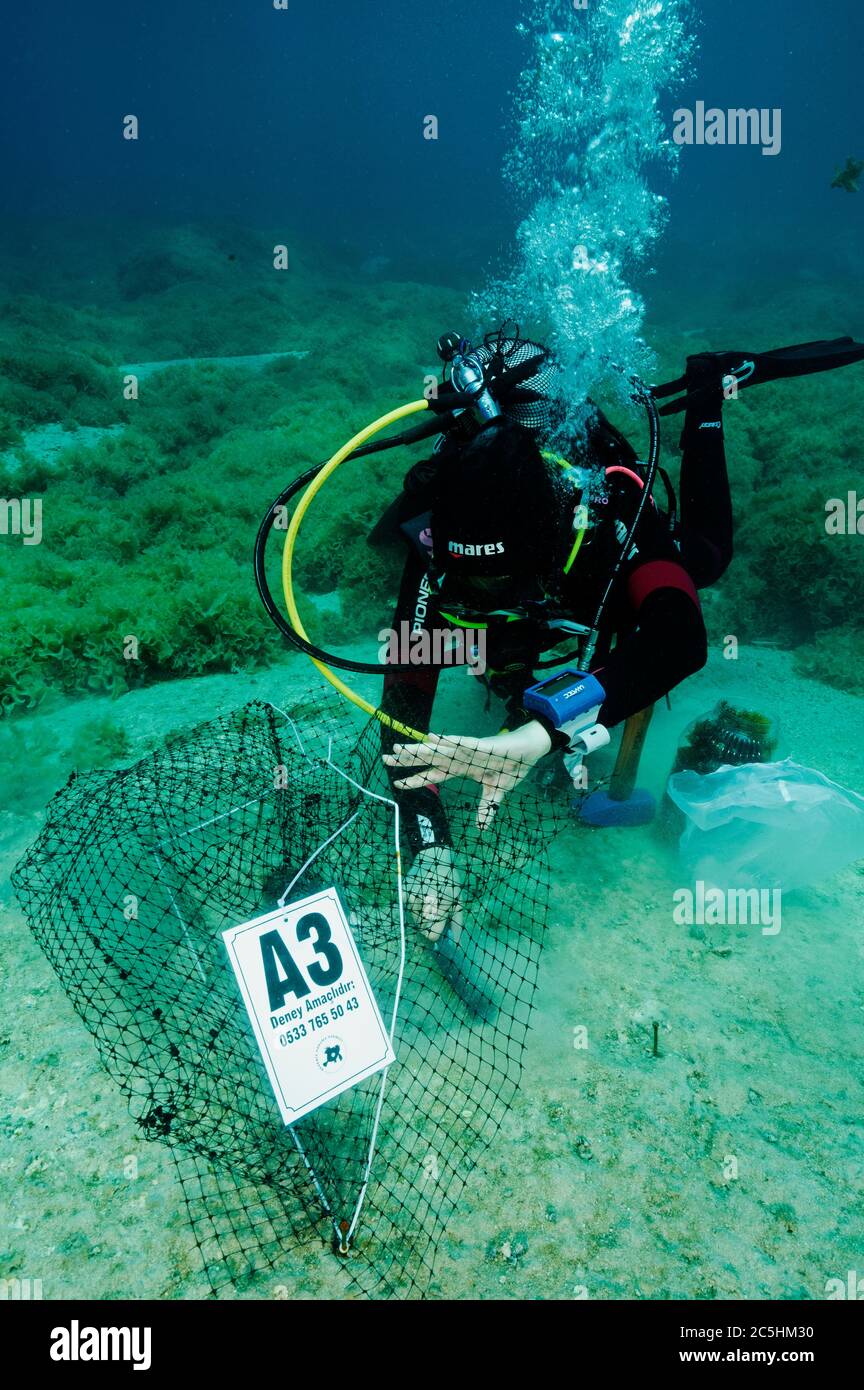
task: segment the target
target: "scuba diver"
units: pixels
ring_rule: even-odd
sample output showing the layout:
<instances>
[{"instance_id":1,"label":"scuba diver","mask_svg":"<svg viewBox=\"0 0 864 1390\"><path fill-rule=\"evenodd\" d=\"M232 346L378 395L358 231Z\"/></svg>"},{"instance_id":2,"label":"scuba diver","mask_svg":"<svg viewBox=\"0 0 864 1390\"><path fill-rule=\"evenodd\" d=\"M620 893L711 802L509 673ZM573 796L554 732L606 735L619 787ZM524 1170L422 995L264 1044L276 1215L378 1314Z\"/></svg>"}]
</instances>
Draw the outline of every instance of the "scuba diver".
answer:
<instances>
[{"instance_id":1,"label":"scuba diver","mask_svg":"<svg viewBox=\"0 0 864 1390\"><path fill-rule=\"evenodd\" d=\"M482 786L477 825L487 827L504 797L553 749L561 749L575 778L585 754L584 731L596 730L591 749L608 742L608 731L656 702L707 661L707 638L697 591L719 580L733 557L733 517L723 435L724 378L734 363L719 354L689 358L685 384L691 397L683 430L680 525L668 483L669 511L642 504L646 473L630 443L595 407L583 441L575 441L567 459L543 451L542 440L555 430L554 363L546 350L514 336L487 337L482 354L505 370L531 358L540 365L501 412L441 439L437 454L410 470L402 494L372 535L373 544L399 533L409 548L392 627L424 628L432 640L437 627L482 632L488 687L504 703L506 730L494 738L434 738L405 744L391 728L383 727L384 761L402 811L405 838L413 859L407 882L409 907L422 932L436 942L449 927L457 943L461 916L458 877L438 785L451 777L474 777ZM572 728L527 699L543 651L588 634L601 602L602 612L590 668L589 719ZM387 715L427 730L441 667L430 665L386 675L381 708ZM445 355L456 344L449 338L439 348Z\"/></svg>"},{"instance_id":2,"label":"scuba diver","mask_svg":"<svg viewBox=\"0 0 864 1390\"><path fill-rule=\"evenodd\" d=\"M670 481L657 464L643 465L625 437L593 406L584 440L574 440L564 459L541 447L556 430L555 365L547 350L508 334L506 327L474 351L454 334L442 339L438 349L463 393L465 368L479 368L490 401L438 442L434 455L408 472L402 493L369 538L374 545L399 534L408 550L392 628L434 635L444 627L482 633L488 688L505 704L505 729L497 736L482 738L434 736L405 743L391 725L381 727L385 762L412 860L407 879L407 905L427 939L457 947L462 924L461 884L439 786L450 778L474 778L482 788L476 821L482 832L504 799L551 750L560 750L575 781L586 755L609 742L609 730L650 707L707 662L707 638L698 592L722 578L733 556L733 517L722 421L724 399L752 381L807 374L861 359L862 351L849 340L784 349L747 361L740 352L691 355L682 379L641 395L651 414L686 411L681 439L680 518ZM385 716L427 730L441 666L431 664L386 674L381 708ZM578 640L578 667L537 683L540 656L568 637ZM651 489L659 472L667 487L667 510L659 508ZM508 372L520 381L508 400L495 388ZM657 412L654 401L683 389L684 396Z\"/></svg>"},{"instance_id":3,"label":"scuba diver","mask_svg":"<svg viewBox=\"0 0 864 1390\"><path fill-rule=\"evenodd\" d=\"M555 385L560 373L552 354L506 325L476 349L455 333L438 341L445 377L431 397L402 406L366 427L328 460L307 470L286 487L263 518L255 548L255 579L267 612L292 645L310 657L341 694L380 722L384 761L411 860L406 886L409 911L442 960L458 976L463 895L440 785L453 777L474 779L481 789L476 821L482 833L504 800L548 753L559 749L573 781L584 787L583 759L609 741L609 730L639 714L706 663L707 641L698 592L722 577L733 556L733 518L722 421L724 399L760 383L810 375L864 361L864 346L848 337L800 344L756 354L734 351L693 355L679 380L650 388L633 378L633 398L645 408L652 434L646 463L622 435L590 402L584 434L570 440L565 458L543 446L566 435ZM377 708L348 687L331 669L380 675L381 665L330 652L310 641L298 612L292 576L292 558L300 526L313 500L341 463L438 435L432 456L410 470L401 493L368 538L373 546L397 541L408 548L392 629L427 637L426 651L437 651L452 633L477 634L490 690L505 706L505 729L488 739L427 734L441 665L388 658L381 706ZM287 618L278 609L267 580L266 539L292 500L302 491L286 535L282 569ZM660 417L683 413L680 519L672 485L660 465ZM400 435L376 439L388 426L420 413L432 418ZM658 478L667 486L665 508L654 495ZM566 641L571 654L541 660ZM536 679L543 668L557 668L553 677Z\"/></svg>"}]
</instances>

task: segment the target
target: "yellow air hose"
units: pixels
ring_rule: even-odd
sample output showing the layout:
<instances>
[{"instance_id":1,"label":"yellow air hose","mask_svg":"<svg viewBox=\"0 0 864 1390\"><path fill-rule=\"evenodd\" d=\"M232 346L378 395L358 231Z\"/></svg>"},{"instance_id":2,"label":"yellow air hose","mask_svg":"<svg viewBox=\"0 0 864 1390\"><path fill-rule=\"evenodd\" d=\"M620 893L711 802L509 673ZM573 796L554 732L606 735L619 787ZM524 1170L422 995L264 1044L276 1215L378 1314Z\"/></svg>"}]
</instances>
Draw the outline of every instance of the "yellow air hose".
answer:
<instances>
[{"instance_id":1,"label":"yellow air hose","mask_svg":"<svg viewBox=\"0 0 864 1390\"><path fill-rule=\"evenodd\" d=\"M305 491L293 515L288 531L282 559L282 579L286 607L292 626L305 642L310 640L303 625L295 601L292 570L294 551L301 524L314 498L336 470L353 452L389 426L405 418L429 409L429 402L424 399L403 406L387 414L368 426L342 447L321 470ZM398 722L351 690L325 663L315 658L310 658L321 673L337 691L356 706L385 725L409 739L422 742L428 735Z\"/></svg>"}]
</instances>

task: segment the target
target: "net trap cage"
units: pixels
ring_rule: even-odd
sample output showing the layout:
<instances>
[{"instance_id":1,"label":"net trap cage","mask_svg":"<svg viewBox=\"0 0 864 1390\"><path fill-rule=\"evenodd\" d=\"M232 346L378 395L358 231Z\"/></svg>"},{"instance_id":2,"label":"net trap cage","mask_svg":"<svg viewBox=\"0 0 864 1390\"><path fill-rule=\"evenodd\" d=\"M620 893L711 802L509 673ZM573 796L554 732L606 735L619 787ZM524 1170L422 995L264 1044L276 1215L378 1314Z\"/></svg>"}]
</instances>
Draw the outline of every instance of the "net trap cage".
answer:
<instances>
[{"instance_id":1,"label":"net trap cage","mask_svg":"<svg viewBox=\"0 0 864 1390\"><path fill-rule=\"evenodd\" d=\"M340 698L316 691L284 709L258 701L176 737L126 770L74 775L49 805L41 835L14 870L13 882L29 923L124 1097L143 1137L168 1144L176 1160L197 1249L213 1296L263 1296L291 1252L316 1241L347 1294L379 1298L433 1297L435 1253L472 1169L496 1132L517 1089L538 972L548 898L547 848L565 813L540 782L527 780L506 799L490 828L477 831L477 784L450 780L443 788L464 910L459 940L430 941L411 920L401 871L399 811L382 765L380 725L351 718Z\"/></svg>"}]
</instances>

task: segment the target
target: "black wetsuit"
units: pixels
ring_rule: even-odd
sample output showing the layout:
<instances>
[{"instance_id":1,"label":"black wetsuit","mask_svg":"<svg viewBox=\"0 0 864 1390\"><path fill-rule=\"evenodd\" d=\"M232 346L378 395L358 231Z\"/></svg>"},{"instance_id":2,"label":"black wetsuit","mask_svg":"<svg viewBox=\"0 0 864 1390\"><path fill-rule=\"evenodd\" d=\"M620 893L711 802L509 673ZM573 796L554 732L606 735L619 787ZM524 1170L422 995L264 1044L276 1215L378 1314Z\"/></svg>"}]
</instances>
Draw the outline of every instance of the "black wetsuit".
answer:
<instances>
[{"instance_id":1,"label":"black wetsuit","mask_svg":"<svg viewBox=\"0 0 864 1390\"><path fill-rule=\"evenodd\" d=\"M703 394L700 406L689 409L681 441L680 522L673 536L665 518L650 504L644 511L631 553L619 574L608 605L592 670L607 694L598 719L608 729L648 707L706 664L707 638L697 590L718 581L732 559L733 521L722 425L722 389ZM445 626L430 590L425 555L434 493L435 460L412 470L398 509L398 521L410 546L392 626L399 632L402 623L430 632ZM561 587L562 605L574 622L590 625L609 579L611 567L638 501L638 484L617 472L609 492L612 515L592 545L589 563L578 562ZM558 638L525 621L489 630L487 656L491 689L505 701L509 728L535 718L522 709L523 692L534 682L534 666L542 651L557 643ZM428 730L440 669L430 666L386 676L381 708L412 728ZM437 789L396 792L403 810L406 840L411 851L449 842L449 832ZM622 437L604 428L597 432L591 451L608 466L633 467L635 456ZM402 739L386 727L382 730L385 752ZM403 774L391 772L391 783Z\"/></svg>"}]
</instances>

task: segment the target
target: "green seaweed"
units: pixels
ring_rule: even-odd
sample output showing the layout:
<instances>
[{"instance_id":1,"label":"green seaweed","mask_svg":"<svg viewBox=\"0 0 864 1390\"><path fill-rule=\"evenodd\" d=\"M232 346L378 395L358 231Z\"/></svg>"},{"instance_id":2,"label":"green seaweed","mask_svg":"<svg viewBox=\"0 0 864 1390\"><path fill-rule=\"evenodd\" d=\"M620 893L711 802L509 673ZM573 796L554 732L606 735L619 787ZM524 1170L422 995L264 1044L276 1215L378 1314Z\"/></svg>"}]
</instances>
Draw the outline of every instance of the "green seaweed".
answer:
<instances>
[{"instance_id":1,"label":"green seaweed","mask_svg":"<svg viewBox=\"0 0 864 1390\"><path fill-rule=\"evenodd\" d=\"M42 269L39 294L7 292L0 316L0 481L4 495L43 501L43 544L28 548L15 536L2 536L0 564L6 615L0 634L0 706L4 712L34 709L51 693L118 693L152 681L258 667L285 650L256 599L249 558L261 515L287 480L331 455L353 433L394 405L422 397L440 330L470 325L463 293L430 285L358 281L327 251L291 244L289 272L273 271L271 239L244 228L151 227L95 249L92 232ZM737 518L736 558L707 611L712 637L735 633L743 643L768 639L790 647L799 671L860 692L864 633L864 548L859 537L826 535L825 502L856 487L864 401L852 369L809 381L765 387L726 404L728 451ZM346 464L304 521L294 562L300 608L314 641L363 643L370 654L391 614L402 559L398 551L372 550L365 539L420 451L404 451ZM850 303L824 284L761 303L757 328L747 287L702 309L715 332L683 339L674 318L653 329L664 377L679 373L683 354L739 341L766 345L803 336L802 308L829 333L850 330ZM201 361L139 376L137 399L126 399L124 376L136 362L282 352L296 353L252 367ZM268 570L277 597L283 532L272 540ZM138 638L137 658L124 653L128 636ZM668 435L666 454L674 467L676 435ZM636 418L620 423L638 439Z\"/></svg>"}]
</instances>

